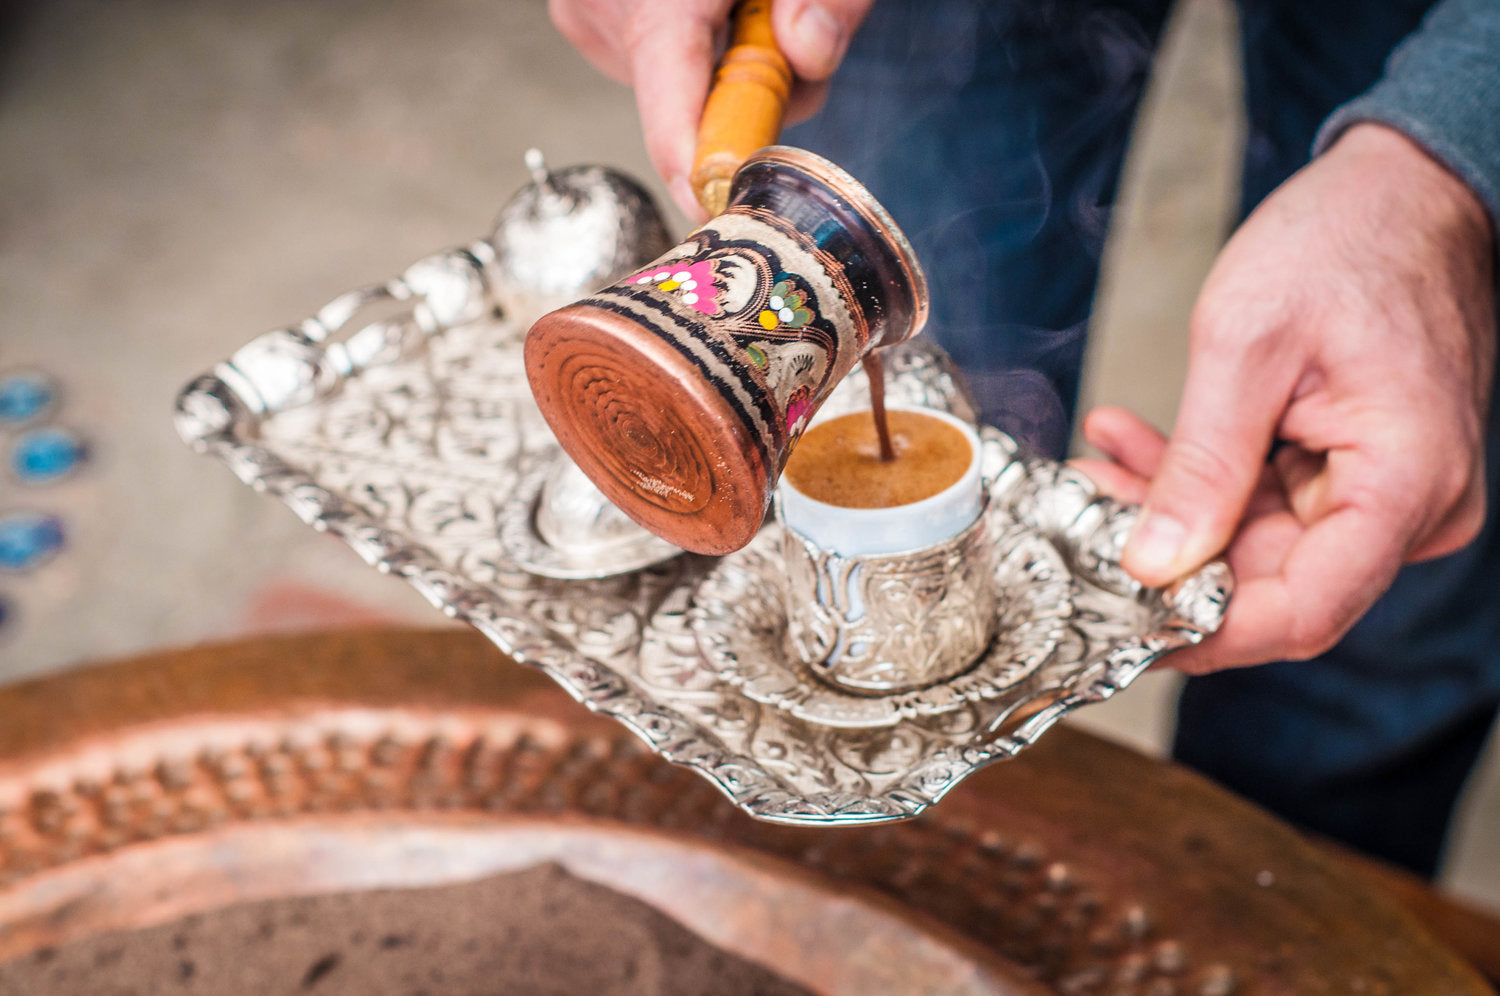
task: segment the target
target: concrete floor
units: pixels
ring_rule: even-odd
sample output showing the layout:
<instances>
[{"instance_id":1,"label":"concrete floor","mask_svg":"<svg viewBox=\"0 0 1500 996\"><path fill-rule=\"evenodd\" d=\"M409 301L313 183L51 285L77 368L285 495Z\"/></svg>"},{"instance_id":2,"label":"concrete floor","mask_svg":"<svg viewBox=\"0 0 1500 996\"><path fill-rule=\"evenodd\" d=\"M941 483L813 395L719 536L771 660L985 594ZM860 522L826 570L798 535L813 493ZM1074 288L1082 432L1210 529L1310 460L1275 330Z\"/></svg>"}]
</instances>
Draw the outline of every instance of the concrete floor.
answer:
<instances>
[{"instance_id":1,"label":"concrete floor","mask_svg":"<svg viewBox=\"0 0 1500 996\"><path fill-rule=\"evenodd\" d=\"M11 680L148 649L273 629L381 618L438 624L442 619L402 583L382 576L179 443L169 423L170 402L181 385L258 333L302 318L340 291L390 276L424 254L483 235L495 211L525 179L522 151L539 145L553 163L604 162L628 170L661 192L643 153L630 93L595 74L551 29L539 0L445 0L377 5L349 0L174 1L33 3L0 43L0 372L30 366L55 374L66 393L54 418L88 437L94 457L73 479L43 489L1 484L0 509L32 508L64 516L70 546L36 573L0 577L8 618L0 627L0 680ZM1239 132L1231 15L1226 0L1188 0L1175 23L1129 169L1101 296L1086 399L1126 404L1169 426L1182 375L1181 340L1193 294L1226 230ZM1466 804L1445 881L1458 892L1500 903L1500 763L1493 748ZM1169 730L1174 677L1154 674L1077 721L1146 750L1160 752Z\"/></svg>"}]
</instances>

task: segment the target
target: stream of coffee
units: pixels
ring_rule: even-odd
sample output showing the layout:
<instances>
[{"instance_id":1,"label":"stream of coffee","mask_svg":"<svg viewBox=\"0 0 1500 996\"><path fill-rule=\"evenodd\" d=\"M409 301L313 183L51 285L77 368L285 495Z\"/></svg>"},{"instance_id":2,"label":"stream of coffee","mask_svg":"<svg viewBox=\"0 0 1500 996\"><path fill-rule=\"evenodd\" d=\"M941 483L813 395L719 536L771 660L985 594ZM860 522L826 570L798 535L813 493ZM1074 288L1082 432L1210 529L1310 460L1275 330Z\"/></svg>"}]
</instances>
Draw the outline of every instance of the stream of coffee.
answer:
<instances>
[{"instance_id":1,"label":"stream of coffee","mask_svg":"<svg viewBox=\"0 0 1500 996\"><path fill-rule=\"evenodd\" d=\"M895 459L895 453L891 440L888 420L885 405L885 372L883 359L877 350L873 350L861 360L864 371L868 376L872 412L879 444L880 460L889 462Z\"/></svg>"}]
</instances>

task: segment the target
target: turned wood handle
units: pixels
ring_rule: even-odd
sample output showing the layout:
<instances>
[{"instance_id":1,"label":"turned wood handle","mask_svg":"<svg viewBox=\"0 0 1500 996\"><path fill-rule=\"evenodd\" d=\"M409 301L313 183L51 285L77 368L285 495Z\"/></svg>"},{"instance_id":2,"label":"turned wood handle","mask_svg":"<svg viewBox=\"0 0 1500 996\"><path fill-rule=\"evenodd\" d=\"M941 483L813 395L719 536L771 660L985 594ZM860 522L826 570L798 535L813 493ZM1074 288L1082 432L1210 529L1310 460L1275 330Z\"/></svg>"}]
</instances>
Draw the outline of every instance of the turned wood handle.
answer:
<instances>
[{"instance_id":1,"label":"turned wood handle","mask_svg":"<svg viewBox=\"0 0 1500 996\"><path fill-rule=\"evenodd\" d=\"M690 181L698 200L711 216L721 213L727 205L730 182L741 164L756 150L775 143L780 131L792 80L791 70L775 43L770 16L771 0L741 0L734 11L729 45L715 73L699 127L695 157Z\"/></svg>"}]
</instances>

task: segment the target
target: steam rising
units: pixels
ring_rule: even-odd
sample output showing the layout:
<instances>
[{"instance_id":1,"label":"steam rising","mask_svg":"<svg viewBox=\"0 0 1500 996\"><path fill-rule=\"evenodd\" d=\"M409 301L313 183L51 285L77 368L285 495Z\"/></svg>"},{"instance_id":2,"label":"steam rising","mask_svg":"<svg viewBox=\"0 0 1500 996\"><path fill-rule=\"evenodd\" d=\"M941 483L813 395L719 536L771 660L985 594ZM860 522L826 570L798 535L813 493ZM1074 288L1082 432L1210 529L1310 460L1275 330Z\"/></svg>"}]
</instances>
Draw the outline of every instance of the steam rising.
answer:
<instances>
[{"instance_id":1,"label":"steam rising","mask_svg":"<svg viewBox=\"0 0 1500 996\"><path fill-rule=\"evenodd\" d=\"M1164 3L1110 4L1017 1L997 4L912 1L876 4L836 78L826 110L785 139L831 157L868 186L906 232L927 272L932 296L930 334L966 368L985 420L1056 456L1066 447L1079 379L1088 316L1125 145L1166 12Z\"/></svg>"}]
</instances>

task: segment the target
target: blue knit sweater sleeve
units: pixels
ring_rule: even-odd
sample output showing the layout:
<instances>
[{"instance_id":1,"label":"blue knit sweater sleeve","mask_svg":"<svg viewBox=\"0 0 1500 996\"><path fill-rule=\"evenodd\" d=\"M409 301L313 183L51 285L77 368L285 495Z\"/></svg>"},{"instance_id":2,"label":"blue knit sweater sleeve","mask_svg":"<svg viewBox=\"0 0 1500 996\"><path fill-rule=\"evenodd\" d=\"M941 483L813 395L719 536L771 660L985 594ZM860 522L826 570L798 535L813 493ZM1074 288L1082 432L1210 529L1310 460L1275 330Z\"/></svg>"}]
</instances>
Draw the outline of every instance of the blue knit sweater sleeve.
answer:
<instances>
[{"instance_id":1,"label":"blue knit sweater sleeve","mask_svg":"<svg viewBox=\"0 0 1500 996\"><path fill-rule=\"evenodd\" d=\"M1315 155L1328 147L1348 126L1363 121L1375 121L1390 125L1413 139L1469 185L1487 207L1493 227L1500 235L1500 0L1443 0L1434 7L1419 29L1393 51L1380 81L1367 92L1337 109L1322 126L1314 144Z\"/></svg>"}]
</instances>

